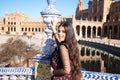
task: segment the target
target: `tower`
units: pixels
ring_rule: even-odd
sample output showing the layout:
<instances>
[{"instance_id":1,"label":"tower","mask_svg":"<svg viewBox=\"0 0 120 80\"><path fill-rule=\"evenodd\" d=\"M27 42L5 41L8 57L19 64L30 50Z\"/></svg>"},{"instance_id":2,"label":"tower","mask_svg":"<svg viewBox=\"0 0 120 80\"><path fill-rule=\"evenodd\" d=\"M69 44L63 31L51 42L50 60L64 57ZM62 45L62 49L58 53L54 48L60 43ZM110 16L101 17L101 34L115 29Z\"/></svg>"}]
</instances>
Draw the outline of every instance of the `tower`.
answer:
<instances>
[{"instance_id":1,"label":"tower","mask_svg":"<svg viewBox=\"0 0 120 80\"><path fill-rule=\"evenodd\" d=\"M76 11L76 19L80 19L82 15L81 14L82 10L84 10L84 8L83 1L81 0L79 0L78 5Z\"/></svg>"},{"instance_id":2,"label":"tower","mask_svg":"<svg viewBox=\"0 0 120 80\"><path fill-rule=\"evenodd\" d=\"M79 0L78 7L79 7L79 11L82 11L84 8L83 1L81 0Z\"/></svg>"},{"instance_id":3,"label":"tower","mask_svg":"<svg viewBox=\"0 0 120 80\"><path fill-rule=\"evenodd\" d=\"M103 20L101 21L106 22L107 16L110 10L110 8L111 4L115 1L113 0L104 0L103 5Z\"/></svg>"}]
</instances>

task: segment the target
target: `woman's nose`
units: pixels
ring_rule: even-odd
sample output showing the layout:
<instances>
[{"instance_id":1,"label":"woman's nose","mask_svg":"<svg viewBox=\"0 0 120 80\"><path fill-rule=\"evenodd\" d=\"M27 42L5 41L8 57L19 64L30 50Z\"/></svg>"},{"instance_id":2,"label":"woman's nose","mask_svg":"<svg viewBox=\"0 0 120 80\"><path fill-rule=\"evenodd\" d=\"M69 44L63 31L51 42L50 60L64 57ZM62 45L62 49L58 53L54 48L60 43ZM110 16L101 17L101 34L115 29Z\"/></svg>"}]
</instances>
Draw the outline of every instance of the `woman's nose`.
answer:
<instances>
[{"instance_id":1,"label":"woman's nose","mask_svg":"<svg viewBox=\"0 0 120 80\"><path fill-rule=\"evenodd\" d=\"M62 31L60 31L59 34L62 34Z\"/></svg>"},{"instance_id":2,"label":"woman's nose","mask_svg":"<svg viewBox=\"0 0 120 80\"><path fill-rule=\"evenodd\" d=\"M61 32L60 30L59 34L63 34L62 30Z\"/></svg>"}]
</instances>

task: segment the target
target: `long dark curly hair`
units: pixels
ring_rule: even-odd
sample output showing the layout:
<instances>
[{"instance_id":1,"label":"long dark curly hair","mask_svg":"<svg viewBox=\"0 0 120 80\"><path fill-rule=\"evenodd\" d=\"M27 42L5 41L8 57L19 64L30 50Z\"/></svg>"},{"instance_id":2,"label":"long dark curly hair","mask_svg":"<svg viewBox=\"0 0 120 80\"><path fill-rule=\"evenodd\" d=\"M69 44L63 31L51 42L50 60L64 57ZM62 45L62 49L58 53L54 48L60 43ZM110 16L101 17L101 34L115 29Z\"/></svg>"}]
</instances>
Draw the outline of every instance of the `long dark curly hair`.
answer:
<instances>
[{"instance_id":1,"label":"long dark curly hair","mask_svg":"<svg viewBox=\"0 0 120 80\"><path fill-rule=\"evenodd\" d=\"M66 33L66 37L65 42L68 47L69 54L71 62L71 68L72 70L71 71L73 80L81 80L81 75L82 77L81 70L81 64L80 57L80 53L77 40L75 36L74 30L72 24L69 22L67 21L63 21L65 22L61 22L61 24L57 27L60 28L58 27L63 26L65 29Z\"/></svg>"}]
</instances>

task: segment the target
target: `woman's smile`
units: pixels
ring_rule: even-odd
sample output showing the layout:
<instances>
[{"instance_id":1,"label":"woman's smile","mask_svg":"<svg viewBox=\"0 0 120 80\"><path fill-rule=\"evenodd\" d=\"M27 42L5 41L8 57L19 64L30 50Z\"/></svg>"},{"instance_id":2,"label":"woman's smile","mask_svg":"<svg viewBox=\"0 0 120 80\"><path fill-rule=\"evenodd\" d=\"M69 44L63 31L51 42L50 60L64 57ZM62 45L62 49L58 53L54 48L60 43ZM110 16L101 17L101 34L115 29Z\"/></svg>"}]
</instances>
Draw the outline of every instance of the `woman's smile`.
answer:
<instances>
[{"instance_id":1,"label":"woman's smile","mask_svg":"<svg viewBox=\"0 0 120 80\"><path fill-rule=\"evenodd\" d=\"M60 41L64 41L66 37L66 35L65 28L61 26L60 26L58 30L58 36Z\"/></svg>"}]
</instances>

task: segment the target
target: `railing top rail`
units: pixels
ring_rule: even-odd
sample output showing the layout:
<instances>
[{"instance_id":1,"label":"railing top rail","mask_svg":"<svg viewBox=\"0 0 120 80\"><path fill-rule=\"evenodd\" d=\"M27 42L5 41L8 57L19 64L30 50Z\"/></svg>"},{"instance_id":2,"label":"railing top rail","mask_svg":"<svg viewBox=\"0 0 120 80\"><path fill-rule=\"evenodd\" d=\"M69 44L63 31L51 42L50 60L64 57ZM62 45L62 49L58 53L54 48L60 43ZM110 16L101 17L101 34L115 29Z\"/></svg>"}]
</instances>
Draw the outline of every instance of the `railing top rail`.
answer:
<instances>
[{"instance_id":1,"label":"railing top rail","mask_svg":"<svg viewBox=\"0 0 120 80\"><path fill-rule=\"evenodd\" d=\"M120 74L116 74L104 73L98 72L86 71L82 70L82 76L83 74L82 78L85 79L105 79L103 80L107 79L110 80L108 79L113 80L119 80L120 78ZM0 75L4 75L2 76L7 75L34 75L33 72L35 71L31 68L17 67L12 67L8 68L2 67L0 69Z\"/></svg>"},{"instance_id":2,"label":"railing top rail","mask_svg":"<svg viewBox=\"0 0 120 80\"><path fill-rule=\"evenodd\" d=\"M0 75L12 75L10 74L15 75L33 75L34 70L32 68L18 67L12 67L8 68L4 67L1 67L0 70Z\"/></svg>"}]
</instances>

